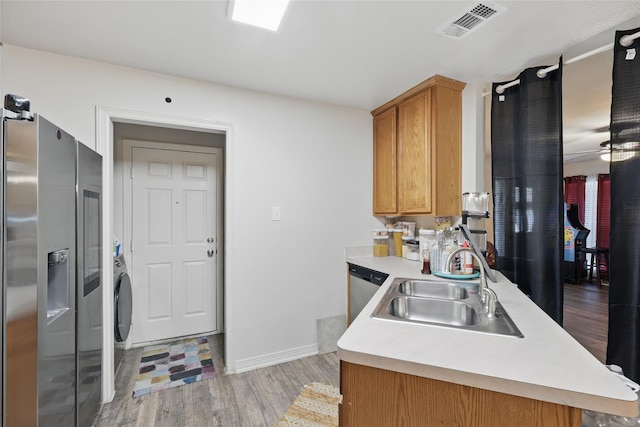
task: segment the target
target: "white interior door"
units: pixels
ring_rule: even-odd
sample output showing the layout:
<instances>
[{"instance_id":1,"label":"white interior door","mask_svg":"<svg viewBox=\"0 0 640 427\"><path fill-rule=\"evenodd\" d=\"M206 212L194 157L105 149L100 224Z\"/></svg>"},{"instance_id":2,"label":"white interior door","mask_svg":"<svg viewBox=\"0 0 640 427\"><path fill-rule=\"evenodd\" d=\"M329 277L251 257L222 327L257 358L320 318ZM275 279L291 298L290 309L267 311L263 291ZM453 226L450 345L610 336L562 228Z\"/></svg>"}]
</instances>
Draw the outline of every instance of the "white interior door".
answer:
<instances>
[{"instance_id":1,"label":"white interior door","mask_svg":"<svg viewBox=\"0 0 640 427\"><path fill-rule=\"evenodd\" d=\"M216 331L217 327L217 248L218 238L216 234L217 214L217 154L152 148L132 147L132 166L131 170L132 188L132 258L131 267L134 305L132 334L134 344Z\"/></svg>"}]
</instances>

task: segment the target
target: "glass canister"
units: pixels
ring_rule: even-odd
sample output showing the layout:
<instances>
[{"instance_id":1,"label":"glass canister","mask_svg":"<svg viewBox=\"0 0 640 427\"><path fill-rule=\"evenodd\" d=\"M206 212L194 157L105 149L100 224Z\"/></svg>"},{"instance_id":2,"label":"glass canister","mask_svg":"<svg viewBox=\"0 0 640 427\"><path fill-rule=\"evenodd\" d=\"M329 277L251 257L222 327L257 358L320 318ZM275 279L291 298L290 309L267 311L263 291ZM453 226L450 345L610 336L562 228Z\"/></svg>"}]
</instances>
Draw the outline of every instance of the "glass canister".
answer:
<instances>
[{"instance_id":1,"label":"glass canister","mask_svg":"<svg viewBox=\"0 0 640 427\"><path fill-rule=\"evenodd\" d=\"M463 207L462 210L467 212L470 214L483 214L488 211L489 207L489 193L485 192L467 192L463 193L462 202Z\"/></svg>"},{"instance_id":2,"label":"glass canister","mask_svg":"<svg viewBox=\"0 0 640 427\"><path fill-rule=\"evenodd\" d=\"M373 245L373 255L377 257L388 256L389 254L389 233L387 229L372 229Z\"/></svg>"},{"instance_id":3,"label":"glass canister","mask_svg":"<svg viewBox=\"0 0 640 427\"><path fill-rule=\"evenodd\" d=\"M373 247L373 255L377 257L385 257L389 255L389 236L374 236L373 238L374 242Z\"/></svg>"},{"instance_id":4,"label":"glass canister","mask_svg":"<svg viewBox=\"0 0 640 427\"><path fill-rule=\"evenodd\" d=\"M408 252L408 241L414 240L414 238L406 236L402 236L402 257L404 258L408 258L407 254Z\"/></svg>"},{"instance_id":5,"label":"glass canister","mask_svg":"<svg viewBox=\"0 0 640 427\"><path fill-rule=\"evenodd\" d=\"M391 237L390 241L394 242L389 246L393 248L393 255L398 257L402 257L402 250L403 242L402 238L403 234L403 229L390 229L389 232L392 237ZM391 255L391 250L390 253Z\"/></svg>"},{"instance_id":6,"label":"glass canister","mask_svg":"<svg viewBox=\"0 0 640 427\"><path fill-rule=\"evenodd\" d=\"M406 237L414 238L415 236L415 227L416 223L414 222L410 222L404 221L399 223L399 229L400 227L403 231L403 236Z\"/></svg>"}]
</instances>

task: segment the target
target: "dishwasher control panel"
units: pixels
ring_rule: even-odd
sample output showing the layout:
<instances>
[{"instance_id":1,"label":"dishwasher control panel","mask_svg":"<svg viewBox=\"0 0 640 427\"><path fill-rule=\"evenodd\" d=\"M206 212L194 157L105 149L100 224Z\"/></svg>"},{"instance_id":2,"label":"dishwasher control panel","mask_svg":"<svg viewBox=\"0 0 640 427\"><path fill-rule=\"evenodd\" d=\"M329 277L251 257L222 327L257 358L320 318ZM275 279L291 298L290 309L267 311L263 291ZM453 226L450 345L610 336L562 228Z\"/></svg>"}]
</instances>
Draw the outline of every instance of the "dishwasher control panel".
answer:
<instances>
[{"instance_id":1,"label":"dishwasher control panel","mask_svg":"<svg viewBox=\"0 0 640 427\"><path fill-rule=\"evenodd\" d=\"M350 275L357 277L375 284L379 286L387 279L389 275L385 273L380 272L363 267L353 264L349 264L349 269Z\"/></svg>"}]
</instances>

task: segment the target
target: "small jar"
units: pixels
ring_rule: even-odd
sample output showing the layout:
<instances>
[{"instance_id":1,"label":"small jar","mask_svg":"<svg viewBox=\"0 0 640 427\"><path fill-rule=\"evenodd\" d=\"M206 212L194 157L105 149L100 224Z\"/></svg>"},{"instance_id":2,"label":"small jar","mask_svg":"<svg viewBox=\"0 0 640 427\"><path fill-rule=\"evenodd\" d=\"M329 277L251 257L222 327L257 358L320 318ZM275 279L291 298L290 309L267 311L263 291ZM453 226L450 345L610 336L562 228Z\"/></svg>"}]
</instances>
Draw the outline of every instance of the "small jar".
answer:
<instances>
[{"instance_id":1,"label":"small jar","mask_svg":"<svg viewBox=\"0 0 640 427\"><path fill-rule=\"evenodd\" d=\"M407 258L408 252L408 246L407 242L414 239L412 237L404 236L402 236L402 256L403 258Z\"/></svg>"},{"instance_id":2,"label":"small jar","mask_svg":"<svg viewBox=\"0 0 640 427\"><path fill-rule=\"evenodd\" d=\"M420 251L420 245L418 241L414 240L409 240L405 243L407 243L407 258L408 260L419 261L421 260Z\"/></svg>"}]
</instances>

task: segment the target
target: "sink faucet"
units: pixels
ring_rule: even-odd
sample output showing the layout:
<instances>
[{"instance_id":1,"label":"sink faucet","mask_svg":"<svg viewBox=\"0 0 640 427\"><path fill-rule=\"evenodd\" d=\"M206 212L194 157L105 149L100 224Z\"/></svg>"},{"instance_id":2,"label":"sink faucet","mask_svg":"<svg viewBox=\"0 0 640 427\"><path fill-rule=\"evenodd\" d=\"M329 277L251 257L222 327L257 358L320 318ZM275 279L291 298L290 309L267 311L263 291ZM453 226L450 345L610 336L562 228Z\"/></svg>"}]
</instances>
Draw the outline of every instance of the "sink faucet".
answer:
<instances>
[{"instance_id":1,"label":"sink faucet","mask_svg":"<svg viewBox=\"0 0 640 427\"><path fill-rule=\"evenodd\" d=\"M498 300L496 293L488 286L484 268L480 258L476 253L469 248L462 247L454 250L448 257L445 263L445 270L450 272L450 266L457 254L464 252L470 253L480 266L480 272L481 276L479 285L478 294L483 305L483 308L487 317L491 319L495 317L496 304Z\"/></svg>"}]
</instances>

